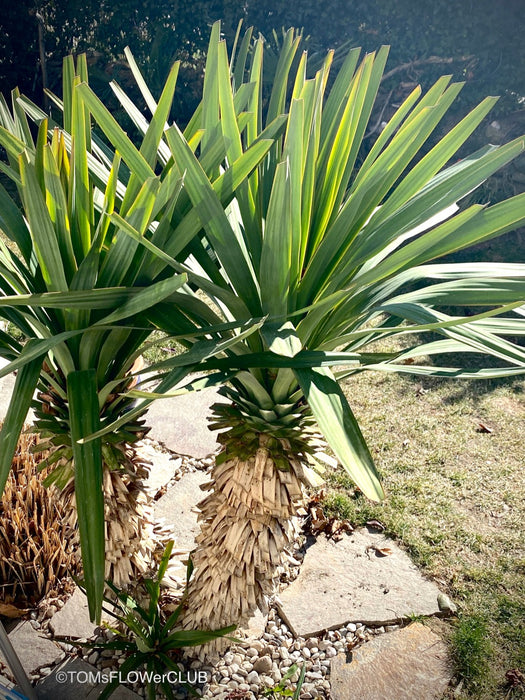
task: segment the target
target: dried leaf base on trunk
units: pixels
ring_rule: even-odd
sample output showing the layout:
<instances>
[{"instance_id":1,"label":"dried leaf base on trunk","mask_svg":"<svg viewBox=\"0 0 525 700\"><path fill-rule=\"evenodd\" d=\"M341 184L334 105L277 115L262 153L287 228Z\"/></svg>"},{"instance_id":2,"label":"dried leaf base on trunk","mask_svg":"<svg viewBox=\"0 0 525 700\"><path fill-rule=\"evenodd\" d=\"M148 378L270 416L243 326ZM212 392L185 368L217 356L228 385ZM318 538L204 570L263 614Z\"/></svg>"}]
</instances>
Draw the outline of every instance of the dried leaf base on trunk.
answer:
<instances>
[{"instance_id":1,"label":"dried leaf base on trunk","mask_svg":"<svg viewBox=\"0 0 525 700\"><path fill-rule=\"evenodd\" d=\"M150 567L155 546L153 539L153 514L143 483L147 475L146 462L140 460L134 446L150 431L144 425L143 419L139 416L132 419L116 432L107 436L102 444L106 539L106 560L105 577L119 587L126 587ZM47 463L51 471L50 478L60 491L59 497L72 527L77 527L77 512L75 503L74 476L65 376L57 370L54 377L54 382L38 393L39 404L35 410L36 419L35 430L40 433L41 441L36 447L37 451L48 450L48 455L43 463ZM133 404L133 399L115 394L109 394L100 414L110 420L123 415ZM130 371L140 370L141 366L137 361ZM53 373L52 367L46 366L48 372ZM129 383L137 381L130 378Z\"/></svg>"},{"instance_id":2,"label":"dried leaf base on trunk","mask_svg":"<svg viewBox=\"0 0 525 700\"><path fill-rule=\"evenodd\" d=\"M277 442L263 433L258 438L259 446L252 457L246 458L235 457L221 462L220 454L212 473L212 481L204 486L210 493L200 504L201 531L197 538L197 549L193 557L194 573L189 586L188 606L184 614L184 627L195 629L217 629L231 624L244 625L258 607L264 610L266 606L265 598L272 593L275 576L287 550L292 546L296 535L293 519L303 501L303 484L308 478L308 471L290 451L290 443L284 439L278 441L279 453L287 453L287 465L279 458L279 469L267 445ZM221 638L197 650L201 657L210 656L227 646L229 642Z\"/></svg>"},{"instance_id":3,"label":"dried leaf base on trunk","mask_svg":"<svg viewBox=\"0 0 525 700\"><path fill-rule=\"evenodd\" d=\"M105 506L106 540L106 559L105 578L111 581L118 587L125 587L134 582L138 575L144 574L151 565L155 544L153 534L153 509L149 503L142 481L146 475L146 467L136 460L136 452L130 448L126 456L126 464L117 469L111 469L105 463L103 483ZM72 525L76 524L77 517L75 503L74 482L72 479L62 491L60 497L67 507Z\"/></svg>"}]
</instances>

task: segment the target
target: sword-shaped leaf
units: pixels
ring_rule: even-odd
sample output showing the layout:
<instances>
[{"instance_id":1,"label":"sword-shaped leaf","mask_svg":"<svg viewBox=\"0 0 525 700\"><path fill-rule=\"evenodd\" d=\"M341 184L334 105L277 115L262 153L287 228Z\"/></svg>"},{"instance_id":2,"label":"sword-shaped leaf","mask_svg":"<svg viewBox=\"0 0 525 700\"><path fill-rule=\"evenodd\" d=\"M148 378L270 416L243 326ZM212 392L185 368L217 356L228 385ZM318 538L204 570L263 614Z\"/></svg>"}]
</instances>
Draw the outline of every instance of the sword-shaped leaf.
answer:
<instances>
[{"instance_id":1,"label":"sword-shaped leaf","mask_svg":"<svg viewBox=\"0 0 525 700\"><path fill-rule=\"evenodd\" d=\"M90 369L71 372L67 378L67 389L71 435L75 474L75 490L85 587L87 592L90 619L99 625L102 610L105 563L104 503L102 479L102 454L101 443L98 438L82 445L79 441L97 431L100 425L99 408L95 371Z\"/></svg>"}]
</instances>

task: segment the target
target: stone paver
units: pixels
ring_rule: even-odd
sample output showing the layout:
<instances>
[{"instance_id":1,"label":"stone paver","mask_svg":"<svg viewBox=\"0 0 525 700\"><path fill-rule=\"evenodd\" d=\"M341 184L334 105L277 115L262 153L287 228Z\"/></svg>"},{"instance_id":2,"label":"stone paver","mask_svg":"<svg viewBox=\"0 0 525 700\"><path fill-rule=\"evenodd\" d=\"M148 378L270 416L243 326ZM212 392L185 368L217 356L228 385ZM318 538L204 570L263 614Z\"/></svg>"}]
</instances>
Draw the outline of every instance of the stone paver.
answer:
<instances>
[{"instance_id":1,"label":"stone paver","mask_svg":"<svg viewBox=\"0 0 525 700\"><path fill-rule=\"evenodd\" d=\"M196 506L206 496L199 486L209 481L209 476L201 470L187 473L166 492L156 503L154 509L154 516L156 520L166 523L173 531L175 538L175 549L185 549L189 553L195 546L195 537L199 531Z\"/></svg>"},{"instance_id":2,"label":"stone paver","mask_svg":"<svg viewBox=\"0 0 525 700\"><path fill-rule=\"evenodd\" d=\"M403 629L381 635L352 651L350 662L345 654L340 654L332 660L330 675L332 700L415 700L437 700L442 698L452 677L451 667L445 644L437 635L420 623L415 623Z\"/></svg>"},{"instance_id":3,"label":"stone paver","mask_svg":"<svg viewBox=\"0 0 525 700\"><path fill-rule=\"evenodd\" d=\"M28 675L40 667L50 666L57 662L65 653L53 642L32 627L29 621L24 621L17 625L9 634L9 638L20 661L24 670ZM0 652L0 660L7 665L3 656Z\"/></svg>"},{"instance_id":4,"label":"stone paver","mask_svg":"<svg viewBox=\"0 0 525 700\"><path fill-rule=\"evenodd\" d=\"M394 623L412 614L431 615L439 613L437 598L440 592L434 584L423 578L408 556L392 541L380 534L359 530L337 542L331 541L322 536L307 550L298 578L280 595L279 609L282 616L296 636L312 636L326 629L335 629L349 622L359 622L375 625ZM388 556L382 556L378 549L383 549Z\"/></svg>"},{"instance_id":5,"label":"stone paver","mask_svg":"<svg viewBox=\"0 0 525 700\"><path fill-rule=\"evenodd\" d=\"M149 437L163 444L169 449L179 454L202 459L216 452L218 446L216 440L216 432L208 430L208 421L211 405L219 401L225 401L214 388L193 392L176 397L156 400L149 408L146 417L147 425L151 426Z\"/></svg>"},{"instance_id":6,"label":"stone paver","mask_svg":"<svg viewBox=\"0 0 525 700\"><path fill-rule=\"evenodd\" d=\"M257 609L254 615L251 617L246 625L242 630L245 634L248 640L256 640L261 638L265 631L268 620L268 616Z\"/></svg>"},{"instance_id":7,"label":"stone paver","mask_svg":"<svg viewBox=\"0 0 525 700\"><path fill-rule=\"evenodd\" d=\"M200 529L197 519L198 512L197 505L205 495L200 486L209 480L209 476L201 471L187 473L166 492L154 506L154 519L165 527L168 531L167 536L174 538L174 550L165 580L166 584L178 587L184 585L186 577L186 564L188 555L196 546L195 538Z\"/></svg>"},{"instance_id":8,"label":"stone paver","mask_svg":"<svg viewBox=\"0 0 525 700\"><path fill-rule=\"evenodd\" d=\"M79 588L75 588L73 594L66 602L62 609L58 610L50 620L49 624L50 630L55 636L60 636L86 639L92 637L97 626L90 621L88 605L86 597ZM108 615L103 614L101 618L110 622L112 618Z\"/></svg>"},{"instance_id":9,"label":"stone paver","mask_svg":"<svg viewBox=\"0 0 525 700\"><path fill-rule=\"evenodd\" d=\"M4 420L11 398L15 382L15 376L13 372L0 379L0 421ZM27 416L26 421L28 424L32 423L34 416L32 409L30 409ZM0 369L9 364L4 358L0 358Z\"/></svg>"},{"instance_id":10,"label":"stone paver","mask_svg":"<svg viewBox=\"0 0 525 700\"><path fill-rule=\"evenodd\" d=\"M57 668L37 686L37 695L40 700L78 700L94 700L99 697L106 684L97 682L99 671L88 663L80 659L69 659ZM111 696L113 700L131 700L141 697L124 686L120 686Z\"/></svg>"},{"instance_id":11,"label":"stone paver","mask_svg":"<svg viewBox=\"0 0 525 700\"><path fill-rule=\"evenodd\" d=\"M149 442L139 443L137 449L138 457L152 464L148 465L148 476L144 483L145 489L152 497L171 480L182 464L182 458L173 458L171 454L157 449Z\"/></svg>"}]
</instances>

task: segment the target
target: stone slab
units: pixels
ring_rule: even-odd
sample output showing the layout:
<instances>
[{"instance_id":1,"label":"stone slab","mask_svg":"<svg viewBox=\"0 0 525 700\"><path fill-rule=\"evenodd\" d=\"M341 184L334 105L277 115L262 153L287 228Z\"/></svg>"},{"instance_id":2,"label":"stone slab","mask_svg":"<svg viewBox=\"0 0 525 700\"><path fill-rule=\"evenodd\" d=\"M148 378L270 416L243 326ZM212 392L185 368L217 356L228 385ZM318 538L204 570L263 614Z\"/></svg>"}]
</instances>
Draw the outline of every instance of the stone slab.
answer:
<instances>
[{"instance_id":1,"label":"stone slab","mask_svg":"<svg viewBox=\"0 0 525 700\"><path fill-rule=\"evenodd\" d=\"M80 659L69 659L58 667L36 687L39 700L77 700L94 700L99 697L106 684L96 682L99 672L95 667ZM125 686L119 686L111 696L114 700L131 700L141 697Z\"/></svg>"},{"instance_id":2,"label":"stone slab","mask_svg":"<svg viewBox=\"0 0 525 700\"><path fill-rule=\"evenodd\" d=\"M195 548L195 538L199 530L196 506L204 498L205 494L199 486L209 481L209 475L201 471L196 471L187 473L166 492L156 503L154 507L154 518L168 525L176 536L175 549L184 549L188 552Z\"/></svg>"},{"instance_id":3,"label":"stone slab","mask_svg":"<svg viewBox=\"0 0 525 700\"><path fill-rule=\"evenodd\" d=\"M359 530L336 542L321 536L307 551L298 578L281 594L278 605L281 615L296 636L313 636L327 629L335 629L349 622L359 622L372 625L392 624L410 615L432 615L440 613L437 598L440 592L434 584L424 578L406 554L391 540L380 534ZM380 549L384 550L387 556L381 556Z\"/></svg>"},{"instance_id":4,"label":"stone slab","mask_svg":"<svg viewBox=\"0 0 525 700\"><path fill-rule=\"evenodd\" d=\"M451 666L446 646L440 638L421 623L415 623L403 629L390 633L382 634L351 652L349 662L346 654L340 654L331 661L330 675L332 700L415 700L441 700L450 682L452 675Z\"/></svg>"},{"instance_id":5,"label":"stone slab","mask_svg":"<svg viewBox=\"0 0 525 700\"><path fill-rule=\"evenodd\" d=\"M148 437L161 443L171 450L179 454L201 459L205 458L217 451L216 432L208 430L208 421L212 404L225 400L214 388L192 392L177 397L157 400L149 408L146 417L146 424L152 427Z\"/></svg>"},{"instance_id":6,"label":"stone slab","mask_svg":"<svg viewBox=\"0 0 525 700\"><path fill-rule=\"evenodd\" d=\"M12 395L15 383L15 376L13 372L0 379L0 422L4 420ZM31 408L29 410L26 421L30 425L33 421L35 416ZM9 364L4 358L0 358L0 369Z\"/></svg>"},{"instance_id":7,"label":"stone slab","mask_svg":"<svg viewBox=\"0 0 525 700\"><path fill-rule=\"evenodd\" d=\"M61 636L82 639L88 639L95 634L96 625L90 621L87 598L79 588L75 588L74 592L62 608L55 613L49 622L50 631L56 636ZM110 616L103 614L101 619L111 621Z\"/></svg>"},{"instance_id":8,"label":"stone slab","mask_svg":"<svg viewBox=\"0 0 525 700\"><path fill-rule=\"evenodd\" d=\"M139 444L137 447L138 458L150 463L147 467L148 469L148 476L144 481L144 486L149 495L152 497L171 480L182 464L182 457L174 458L170 452L162 451L154 446L151 442L147 441Z\"/></svg>"},{"instance_id":9,"label":"stone slab","mask_svg":"<svg viewBox=\"0 0 525 700\"><path fill-rule=\"evenodd\" d=\"M250 641L260 639L265 632L268 621L268 615L264 614L261 610L257 609L253 616L248 621L245 627L243 627L241 631L246 637L246 642L248 645Z\"/></svg>"},{"instance_id":10,"label":"stone slab","mask_svg":"<svg viewBox=\"0 0 525 700\"><path fill-rule=\"evenodd\" d=\"M195 538L200 529L197 519L198 513L197 504L204 498L205 494L199 486L209 481L209 476L201 471L188 472L165 493L156 503L154 507L154 519L168 531L166 535L174 539L174 550L164 583L178 588L184 584L186 577L186 564L188 555L196 546Z\"/></svg>"},{"instance_id":11,"label":"stone slab","mask_svg":"<svg viewBox=\"0 0 525 700\"><path fill-rule=\"evenodd\" d=\"M21 662L23 668L26 673L30 674L40 667L50 666L56 663L65 653L52 641L33 628L28 621L23 621L14 628L8 635L12 645ZM6 665L8 664L0 652L0 660Z\"/></svg>"}]
</instances>

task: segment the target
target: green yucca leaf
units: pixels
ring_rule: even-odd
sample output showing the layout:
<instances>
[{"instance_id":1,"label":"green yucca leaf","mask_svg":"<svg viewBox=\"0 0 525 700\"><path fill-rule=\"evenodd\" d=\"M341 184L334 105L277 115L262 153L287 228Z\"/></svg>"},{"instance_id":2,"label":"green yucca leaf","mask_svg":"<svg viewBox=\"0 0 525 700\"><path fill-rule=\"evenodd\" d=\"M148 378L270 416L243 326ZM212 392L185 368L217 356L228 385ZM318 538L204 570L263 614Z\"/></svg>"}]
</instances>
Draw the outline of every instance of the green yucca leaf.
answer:
<instances>
[{"instance_id":1,"label":"green yucca leaf","mask_svg":"<svg viewBox=\"0 0 525 700\"><path fill-rule=\"evenodd\" d=\"M82 331L75 330L71 331L66 331L44 339L31 339L31 344L24 346L25 351L20 353L18 357L7 365L0 369L0 378L20 369L33 360L38 358L42 359L52 348L57 354L57 347L66 341L80 334Z\"/></svg>"},{"instance_id":2,"label":"green yucca leaf","mask_svg":"<svg viewBox=\"0 0 525 700\"><path fill-rule=\"evenodd\" d=\"M146 160L133 144L126 134L103 104L87 84L84 83L77 86L76 90L107 137L131 170L139 176L143 181L154 176L154 173Z\"/></svg>"},{"instance_id":3,"label":"green yucca leaf","mask_svg":"<svg viewBox=\"0 0 525 700\"><path fill-rule=\"evenodd\" d=\"M172 294L184 284L186 283L187 279L186 275L180 274L148 286L147 288L141 289L139 294L135 294L131 296L117 309L96 323L95 325L107 325L115 323L118 321L143 312Z\"/></svg>"},{"instance_id":4,"label":"green yucca leaf","mask_svg":"<svg viewBox=\"0 0 525 700\"><path fill-rule=\"evenodd\" d=\"M365 495L373 500L381 500L384 494L371 456L363 436L340 387L328 369L314 369L294 370L304 395L312 411L323 434L346 470Z\"/></svg>"},{"instance_id":5,"label":"green yucca leaf","mask_svg":"<svg viewBox=\"0 0 525 700\"><path fill-rule=\"evenodd\" d=\"M181 167L186 171L185 183L193 205L207 234L215 246L220 252L226 271L235 289L242 293L251 311L257 313L260 308L257 291L239 240L232 240L232 231L222 205L208 179L194 155L185 142L179 130L174 125L167 133L168 142Z\"/></svg>"},{"instance_id":6,"label":"green yucca leaf","mask_svg":"<svg viewBox=\"0 0 525 700\"><path fill-rule=\"evenodd\" d=\"M104 500L102 484L102 457L100 440L94 440L87 444L80 444L79 440L97 431L99 424L99 409L96 382L96 374L94 370L83 370L70 373L67 378L67 387L74 463L75 467L75 485L79 530L82 553L82 561L88 598L90 619L98 624L101 616L103 596L105 561L104 511Z\"/></svg>"},{"instance_id":7,"label":"green yucca leaf","mask_svg":"<svg viewBox=\"0 0 525 700\"><path fill-rule=\"evenodd\" d=\"M261 292L261 301L263 311L275 317L285 316L288 309L288 291L290 287L290 278L292 263L292 201L289 165L286 161L279 164L276 170L275 177L267 214L262 246L259 277Z\"/></svg>"},{"instance_id":8,"label":"green yucca leaf","mask_svg":"<svg viewBox=\"0 0 525 700\"><path fill-rule=\"evenodd\" d=\"M53 224L43 198L41 189L39 185L33 168L26 161L22 155L19 162L22 183L21 196L28 219L34 250L39 262L42 275L49 291L66 291L68 287L64 267Z\"/></svg>"},{"instance_id":9,"label":"green yucca leaf","mask_svg":"<svg viewBox=\"0 0 525 700\"><path fill-rule=\"evenodd\" d=\"M29 262L31 247L31 238L25 222L18 208L3 186L0 183L0 229L17 245L21 252L25 261Z\"/></svg>"},{"instance_id":10,"label":"green yucca leaf","mask_svg":"<svg viewBox=\"0 0 525 700\"><path fill-rule=\"evenodd\" d=\"M8 477L20 434L22 430L38 380L42 363L42 355L38 355L32 359L26 360L27 355L31 358L30 353L33 347L34 341L30 341L22 351L24 363L17 375L13 392L0 433L0 495L3 491Z\"/></svg>"}]
</instances>

